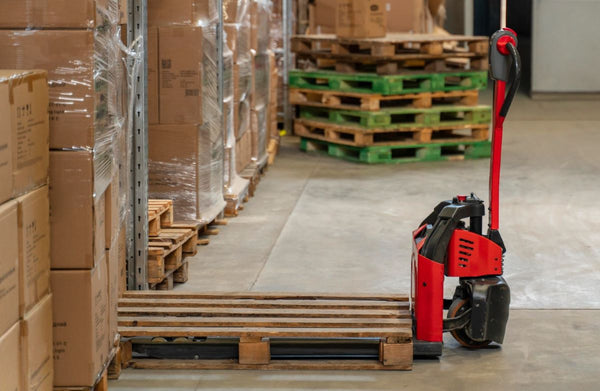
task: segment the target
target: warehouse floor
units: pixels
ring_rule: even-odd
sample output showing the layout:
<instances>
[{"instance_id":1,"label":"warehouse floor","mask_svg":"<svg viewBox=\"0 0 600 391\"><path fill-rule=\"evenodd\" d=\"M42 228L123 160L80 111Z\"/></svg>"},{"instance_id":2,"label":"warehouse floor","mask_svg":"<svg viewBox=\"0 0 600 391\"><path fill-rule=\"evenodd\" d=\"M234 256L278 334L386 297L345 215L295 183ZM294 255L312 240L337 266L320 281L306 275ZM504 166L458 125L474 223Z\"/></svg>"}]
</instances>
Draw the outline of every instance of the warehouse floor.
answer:
<instances>
[{"instance_id":1,"label":"warehouse floor","mask_svg":"<svg viewBox=\"0 0 600 391\"><path fill-rule=\"evenodd\" d=\"M110 382L111 390L241 390L337 390L350 389L373 390L411 389L468 388L476 384L489 390L526 388L530 390L595 389L600 379L600 358L595 347L600 336L600 297L596 294L600 281L600 216L598 205L600 160L600 112L597 101L534 101L520 95L507 121L504 146L500 229L508 249L505 263L506 277L512 289L512 310L505 345L500 349L468 352L449 339L441 360L416 361L412 373L378 372L142 371L125 370L119 381ZM191 263L189 281L177 289L193 291L398 292L408 292L410 285L410 233L438 201L472 190L487 201L488 160L373 166L359 165L299 151L297 138L285 138L280 154L240 216L229 221ZM448 281L448 294L456 281ZM489 91L481 99L490 102Z\"/></svg>"}]
</instances>

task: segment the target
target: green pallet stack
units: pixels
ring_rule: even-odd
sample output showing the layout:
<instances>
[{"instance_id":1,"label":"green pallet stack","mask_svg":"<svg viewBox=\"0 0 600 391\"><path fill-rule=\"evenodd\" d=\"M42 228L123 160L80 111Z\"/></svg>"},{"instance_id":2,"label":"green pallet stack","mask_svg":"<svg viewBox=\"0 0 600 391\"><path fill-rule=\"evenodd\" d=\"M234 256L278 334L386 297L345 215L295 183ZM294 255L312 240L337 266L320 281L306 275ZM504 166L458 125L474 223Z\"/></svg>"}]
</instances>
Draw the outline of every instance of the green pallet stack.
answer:
<instances>
[{"instance_id":1,"label":"green pallet stack","mask_svg":"<svg viewBox=\"0 0 600 391\"><path fill-rule=\"evenodd\" d=\"M367 163L387 163L467 159L488 157L490 153L489 128L492 115L490 106L478 105L478 91L487 87L487 38L455 36L445 37L390 35L383 39L334 39L330 36L313 36L305 35L292 38L292 47L300 62L308 69L291 71L289 75L290 103L297 106L294 133L302 137L301 148L306 151L321 151L338 158ZM369 67L373 72L362 72Z\"/></svg>"}]
</instances>

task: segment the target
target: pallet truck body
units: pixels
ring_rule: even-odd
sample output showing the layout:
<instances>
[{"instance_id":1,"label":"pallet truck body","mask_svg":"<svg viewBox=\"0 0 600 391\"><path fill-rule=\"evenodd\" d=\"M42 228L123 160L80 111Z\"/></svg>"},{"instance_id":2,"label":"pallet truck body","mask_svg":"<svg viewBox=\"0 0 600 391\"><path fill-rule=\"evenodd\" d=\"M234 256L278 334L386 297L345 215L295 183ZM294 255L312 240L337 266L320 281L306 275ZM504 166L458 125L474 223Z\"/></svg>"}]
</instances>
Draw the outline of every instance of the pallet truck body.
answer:
<instances>
[{"instance_id":1,"label":"pallet truck body","mask_svg":"<svg viewBox=\"0 0 600 391\"><path fill-rule=\"evenodd\" d=\"M456 196L451 200L440 202L413 233L412 274L411 292L415 355L434 356L441 355L443 332L450 332L461 345L471 348L485 347L492 342L502 344L509 315L510 289L503 276L503 257L506 249L499 231L499 184L502 146L503 124L520 82L521 63L517 47L517 36L513 30L505 27L493 34L490 43L490 75L494 81L494 116L490 170L489 220L487 233L483 234L482 223L485 210L483 201L473 194ZM444 276L460 278L452 299L444 299ZM443 317L443 310L448 310L447 319Z\"/></svg>"}]
</instances>

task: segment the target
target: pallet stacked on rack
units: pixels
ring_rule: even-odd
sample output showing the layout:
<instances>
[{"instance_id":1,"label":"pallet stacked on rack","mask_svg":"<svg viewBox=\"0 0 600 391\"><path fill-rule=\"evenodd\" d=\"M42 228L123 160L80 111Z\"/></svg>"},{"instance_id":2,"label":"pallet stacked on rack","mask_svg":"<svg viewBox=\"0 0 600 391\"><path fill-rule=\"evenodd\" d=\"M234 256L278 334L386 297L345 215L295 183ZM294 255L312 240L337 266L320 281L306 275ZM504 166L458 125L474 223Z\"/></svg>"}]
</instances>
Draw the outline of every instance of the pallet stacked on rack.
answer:
<instances>
[{"instance_id":1,"label":"pallet stacked on rack","mask_svg":"<svg viewBox=\"0 0 600 391\"><path fill-rule=\"evenodd\" d=\"M381 39L343 39L328 35L296 36L292 42L300 63L317 70L296 70L289 73L290 103L298 106L293 132L302 137L301 149L325 152L332 156L368 163L422 161L477 158L489 155L489 125L491 118L491 107L478 105L478 90L487 86L487 38L476 37L391 34Z\"/></svg>"},{"instance_id":2,"label":"pallet stacked on rack","mask_svg":"<svg viewBox=\"0 0 600 391\"><path fill-rule=\"evenodd\" d=\"M151 289L162 290L172 290L175 283L185 283L188 279L188 258L197 254L198 237L202 224L198 222L173 222L173 200L149 200L148 205L149 214L148 218L149 224L148 231L149 235L148 252L148 281Z\"/></svg>"}]
</instances>

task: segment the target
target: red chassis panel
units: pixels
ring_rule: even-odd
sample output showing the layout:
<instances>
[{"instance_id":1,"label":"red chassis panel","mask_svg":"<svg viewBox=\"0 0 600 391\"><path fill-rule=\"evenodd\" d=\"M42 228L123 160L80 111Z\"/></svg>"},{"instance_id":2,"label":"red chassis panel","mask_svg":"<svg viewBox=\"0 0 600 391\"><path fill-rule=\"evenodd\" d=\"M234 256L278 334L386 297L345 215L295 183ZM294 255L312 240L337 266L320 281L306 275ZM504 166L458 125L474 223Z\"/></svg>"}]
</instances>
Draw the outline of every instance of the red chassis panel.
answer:
<instances>
[{"instance_id":1,"label":"red chassis panel","mask_svg":"<svg viewBox=\"0 0 600 391\"><path fill-rule=\"evenodd\" d=\"M476 277L494 275L500 275L503 273L502 260L502 250L500 246L488 239L484 237L466 230L458 229L454 231L448 246L446 275L452 277Z\"/></svg>"},{"instance_id":2,"label":"red chassis panel","mask_svg":"<svg viewBox=\"0 0 600 391\"><path fill-rule=\"evenodd\" d=\"M424 243L423 239L419 243L413 239L412 272L412 298L414 318L416 325L416 338L423 341L438 342L442 342L443 326L443 299L444 277L444 265L433 261L419 254L419 252ZM413 233L413 238L417 237L425 227L425 225Z\"/></svg>"}]
</instances>

